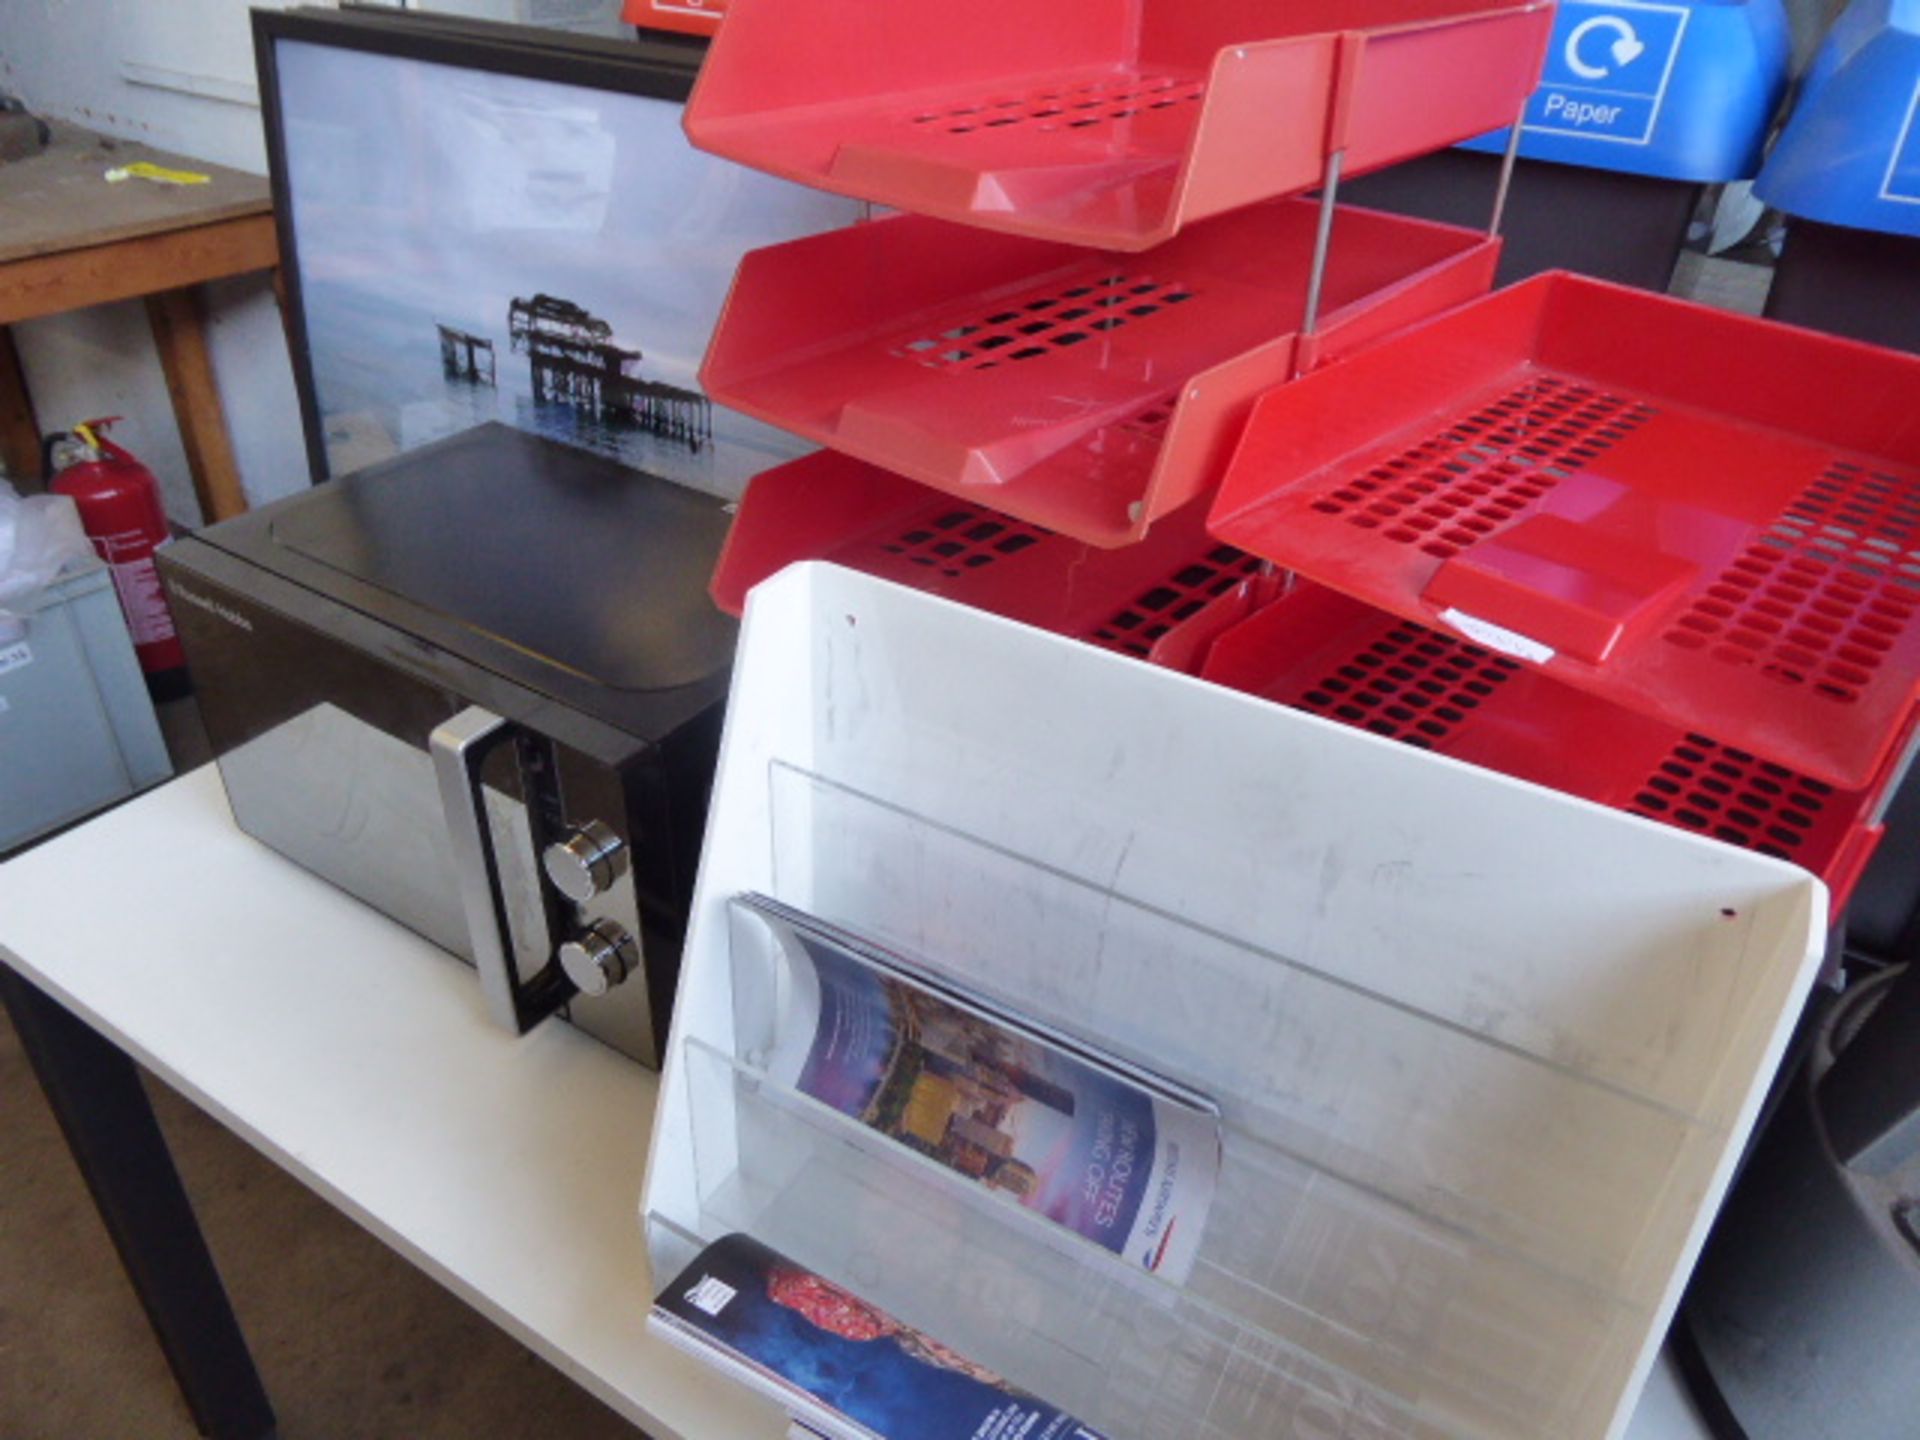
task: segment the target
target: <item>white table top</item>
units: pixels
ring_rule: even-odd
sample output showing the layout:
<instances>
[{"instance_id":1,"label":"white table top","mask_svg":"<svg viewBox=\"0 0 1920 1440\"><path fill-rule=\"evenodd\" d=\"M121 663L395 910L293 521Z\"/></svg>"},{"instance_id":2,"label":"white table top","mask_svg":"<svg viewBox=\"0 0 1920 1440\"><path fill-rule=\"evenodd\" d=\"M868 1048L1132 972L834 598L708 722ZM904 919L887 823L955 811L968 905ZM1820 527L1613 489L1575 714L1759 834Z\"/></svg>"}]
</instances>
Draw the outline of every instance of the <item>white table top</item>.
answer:
<instances>
[{"instance_id":1,"label":"white table top","mask_svg":"<svg viewBox=\"0 0 1920 1440\"><path fill-rule=\"evenodd\" d=\"M175 1087L597 1396L660 1440L774 1440L786 1432L779 1413L646 1334L643 1321L653 1288L636 1210L656 1088L652 1074L558 1022L515 1040L489 1025L472 972L437 948L273 853L235 828L214 768L205 767L0 867L0 955ZM1666 1364L1655 1371L1627 1440L1705 1440Z\"/></svg>"}]
</instances>

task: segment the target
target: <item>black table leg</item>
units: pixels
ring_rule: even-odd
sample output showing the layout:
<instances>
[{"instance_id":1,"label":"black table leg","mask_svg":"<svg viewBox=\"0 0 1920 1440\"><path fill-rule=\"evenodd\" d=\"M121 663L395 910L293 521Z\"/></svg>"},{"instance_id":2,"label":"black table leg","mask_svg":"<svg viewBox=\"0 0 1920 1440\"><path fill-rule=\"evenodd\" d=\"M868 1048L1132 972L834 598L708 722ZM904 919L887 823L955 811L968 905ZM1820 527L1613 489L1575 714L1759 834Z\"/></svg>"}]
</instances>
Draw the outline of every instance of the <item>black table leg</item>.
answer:
<instances>
[{"instance_id":1,"label":"black table leg","mask_svg":"<svg viewBox=\"0 0 1920 1440\"><path fill-rule=\"evenodd\" d=\"M124 1053L5 965L0 963L0 996L200 1431L212 1440L269 1440L276 1428L271 1407L134 1063Z\"/></svg>"}]
</instances>

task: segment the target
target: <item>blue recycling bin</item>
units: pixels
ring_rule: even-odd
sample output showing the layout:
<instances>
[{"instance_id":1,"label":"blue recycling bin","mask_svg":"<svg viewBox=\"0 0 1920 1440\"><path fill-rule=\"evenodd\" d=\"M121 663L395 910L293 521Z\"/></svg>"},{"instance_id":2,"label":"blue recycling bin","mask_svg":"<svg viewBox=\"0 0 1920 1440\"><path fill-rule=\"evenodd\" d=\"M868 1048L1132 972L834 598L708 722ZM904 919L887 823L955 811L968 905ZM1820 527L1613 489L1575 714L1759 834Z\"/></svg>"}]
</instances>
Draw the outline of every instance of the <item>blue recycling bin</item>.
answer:
<instances>
[{"instance_id":1,"label":"blue recycling bin","mask_svg":"<svg viewBox=\"0 0 1920 1440\"><path fill-rule=\"evenodd\" d=\"M1920 352L1920 0L1856 0L1837 21L1807 76L1795 110L1756 184L1756 193L1791 218L1766 313L1774 318Z\"/></svg>"},{"instance_id":2,"label":"blue recycling bin","mask_svg":"<svg viewBox=\"0 0 1920 1440\"><path fill-rule=\"evenodd\" d=\"M1787 84L1791 44L1783 0L1644 0L1562 0L1543 78L1528 107L1502 232L1506 234L1500 284L1556 267L1653 289L1666 289L1704 186L1755 175L1767 132ZM1355 203L1464 224L1486 223L1510 133L1503 129L1453 150L1364 178L1343 191Z\"/></svg>"}]
</instances>

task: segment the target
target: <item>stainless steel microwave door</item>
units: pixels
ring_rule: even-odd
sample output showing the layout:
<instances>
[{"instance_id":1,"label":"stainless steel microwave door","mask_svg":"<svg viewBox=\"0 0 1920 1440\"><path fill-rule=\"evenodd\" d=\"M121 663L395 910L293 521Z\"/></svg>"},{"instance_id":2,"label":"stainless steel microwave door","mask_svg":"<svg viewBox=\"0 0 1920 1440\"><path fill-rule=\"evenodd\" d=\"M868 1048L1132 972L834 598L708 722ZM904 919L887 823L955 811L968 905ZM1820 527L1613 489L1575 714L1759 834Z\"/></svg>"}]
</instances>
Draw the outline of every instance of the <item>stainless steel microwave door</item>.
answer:
<instances>
[{"instance_id":1,"label":"stainless steel microwave door","mask_svg":"<svg viewBox=\"0 0 1920 1440\"><path fill-rule=\"evenodd\" d=\"M460 899L429 754L324 701L231 750L219 762L237 820L243 829L276 850L471 963L472 945ZM547 960L539 940L541 901L531 832L524 804L490 785L485 788L487 821L492 832L506 906L514 922L516 968L524 979L536 972Z\"/></svg>"},{"instance_id":2,"label":"stainless steel microwave door","mask_svg":"<svg viewBox=\"0 0 1920 1440\"><path fill-rule=\"evenodd\" d=\"M258 839L444 947L470 959L470 947L445 840L433 774L427 755L325 701L275 726L224 755L219 764L238 822Z\"/></svg>"}]
</instances>

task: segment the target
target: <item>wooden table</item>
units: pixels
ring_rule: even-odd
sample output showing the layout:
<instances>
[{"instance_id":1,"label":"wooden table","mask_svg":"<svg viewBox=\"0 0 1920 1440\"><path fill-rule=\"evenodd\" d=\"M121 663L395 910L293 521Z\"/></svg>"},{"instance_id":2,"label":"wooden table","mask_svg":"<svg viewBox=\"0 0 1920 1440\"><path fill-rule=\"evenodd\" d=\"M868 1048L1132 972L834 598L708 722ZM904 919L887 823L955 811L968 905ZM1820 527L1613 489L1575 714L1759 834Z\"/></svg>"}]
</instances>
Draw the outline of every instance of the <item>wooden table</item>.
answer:
<instances>
[{"instance_id":1,"label":"wooden table","mask_svg":"<svg viewBox=\"0 0 1920 1440\"><path fill-rule=\"evenodd\" d=\"M278 268L278 249L270 189L265 179L57 124L51 146L38 156L0 164L0 454L13 476L39 476L39 429L7 326L22 321L118 300L144 298L200 506L208 522L241 513L246 505L210 360L198 287L202 282ZM138 178L110 183L106 171L141 161L209 176L208 184L169 185Z\"/></svg>"}]
</instances>

